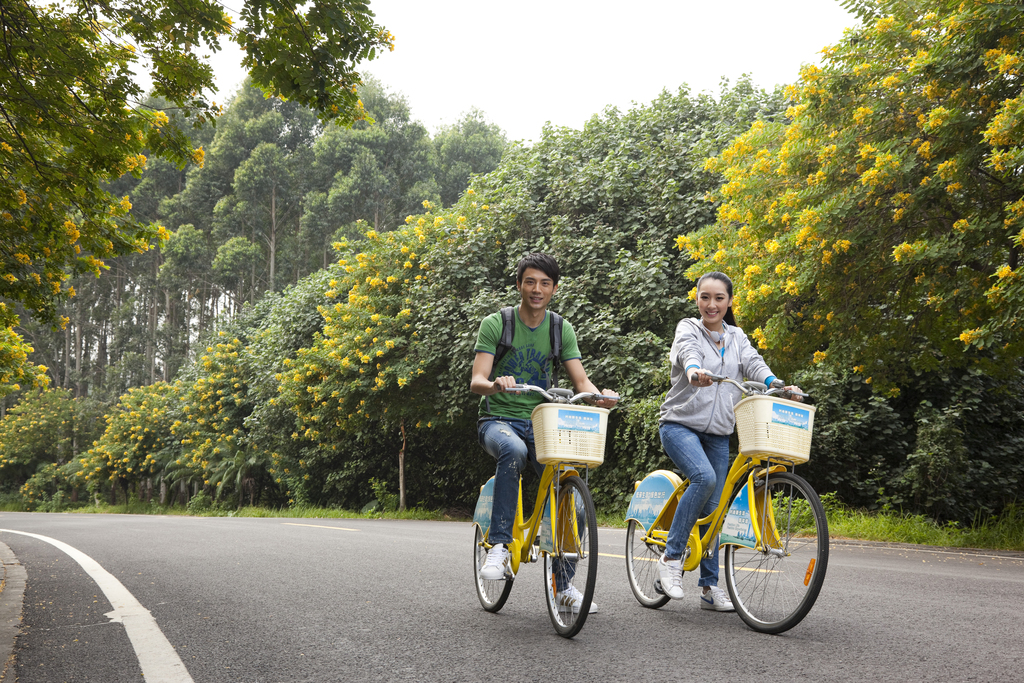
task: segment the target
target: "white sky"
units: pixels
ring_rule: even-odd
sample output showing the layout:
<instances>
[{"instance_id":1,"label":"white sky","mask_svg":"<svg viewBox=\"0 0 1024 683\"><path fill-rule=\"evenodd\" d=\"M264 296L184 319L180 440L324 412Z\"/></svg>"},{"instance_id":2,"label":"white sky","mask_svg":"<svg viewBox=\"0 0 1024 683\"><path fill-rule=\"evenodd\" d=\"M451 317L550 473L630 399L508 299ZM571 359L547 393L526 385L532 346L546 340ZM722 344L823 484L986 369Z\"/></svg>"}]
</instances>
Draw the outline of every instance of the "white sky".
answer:
<instances>
[{"instance_id":1,"label":"white sky","mask_svg":"<svg viewBox=\"0 0 1024 683\"><path fill-rule=\"evenodd\" d=\"M405 95L414 117L434 132L439 125L455 123L471 107L479 108L513 140L538 140L544 122L580 129L591 116L612 104L625 112L633 102L650 103L665 87L672 91L685 83L696 93L707 90L717 94L721 76L733 80L748 72L759 87L795 82L801 64L819 62L821 48L840 40L844 28L858 23L834 0L730 0L693 2L685 0L640 0L633 3L603 0L517 0L511 3L480 0L370 0L377 21L396 36L396 49L360 66L360 71L378 77L390 91ZM246 76L239 64L242 55L232 42L212 58L220 91L214 99L223 104Z\"/></svg>"}]
</instances>

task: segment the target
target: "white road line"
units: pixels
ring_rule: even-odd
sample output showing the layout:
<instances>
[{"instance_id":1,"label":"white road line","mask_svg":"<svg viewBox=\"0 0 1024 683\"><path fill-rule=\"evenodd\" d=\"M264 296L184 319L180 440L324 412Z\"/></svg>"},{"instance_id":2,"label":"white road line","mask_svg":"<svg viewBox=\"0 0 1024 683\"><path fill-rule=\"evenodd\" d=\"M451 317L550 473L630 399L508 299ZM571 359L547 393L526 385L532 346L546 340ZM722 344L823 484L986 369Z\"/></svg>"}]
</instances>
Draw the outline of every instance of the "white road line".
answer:
<instances>
[{"instance_id":1,"label":"white road line","mask_svg":"<svg viewBox=\"0 0 1024 683\"><path fill-rule=\"evenodd\" d=\"M281 523L284 525L296 526L309 527L331 529L337 530L354 531L359 531L358 529L323 525L308 524L296 523Z\"/></svg>"},{"instance_id":2,"label":"white road line","mask_svg":"<svg viewBox=\"0 0 1024 683\"><path fill-rule=\"evenodd\" d=\"M94 560L80 551L58 540L37 534L0 528L0 532L12 533L35 538L53 545L75 560L98 585L114 609L105 615L113 621L122 623L138 658L146 683L194 683L180 658L160 629L153 617L123 585L118 579L104 569Z\"/></svg>"}]
</instances>

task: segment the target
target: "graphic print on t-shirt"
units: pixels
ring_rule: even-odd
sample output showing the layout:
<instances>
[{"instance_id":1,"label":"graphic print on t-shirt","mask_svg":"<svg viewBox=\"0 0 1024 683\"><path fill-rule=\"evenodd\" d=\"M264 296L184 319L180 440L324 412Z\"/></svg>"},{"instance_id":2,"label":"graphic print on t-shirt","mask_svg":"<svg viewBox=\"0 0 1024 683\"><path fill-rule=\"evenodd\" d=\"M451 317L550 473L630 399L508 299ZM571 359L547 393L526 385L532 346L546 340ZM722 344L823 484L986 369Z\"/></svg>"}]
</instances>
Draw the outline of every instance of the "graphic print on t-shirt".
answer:
<instances>
[{"instance_id":1,"label":"graphic print on t-shirt","mask_svg":"<svg viewBox=\"0 0 1024 683\"><path fill-rule=\"evenodd\" d=\"M531 346L523 348L510 350L502 360L501 374L513 376L518 383L535 385L547 389L548 355L540 352Z\"/></svg>"}]
</instances>

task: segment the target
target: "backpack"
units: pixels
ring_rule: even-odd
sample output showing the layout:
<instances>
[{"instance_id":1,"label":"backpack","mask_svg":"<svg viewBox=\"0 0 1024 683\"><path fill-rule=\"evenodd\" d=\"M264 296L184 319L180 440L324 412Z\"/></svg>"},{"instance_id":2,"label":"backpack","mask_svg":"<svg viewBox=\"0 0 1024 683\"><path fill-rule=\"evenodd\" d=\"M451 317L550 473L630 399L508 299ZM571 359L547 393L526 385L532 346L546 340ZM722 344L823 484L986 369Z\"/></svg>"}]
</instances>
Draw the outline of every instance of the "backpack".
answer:
<instances>
[{"instance_id":1,"label":"backpack","mask_svg":"<svg viewBox=\"0 0 1024 683\"><path fill-rule=\"evenodd\" d=\"M547 383L549 388L557 386L562 339L562 326L563 318L553 311L549 311L551 317L549 329L550 335L551 354L548 358L551 362L548 373ZM494 361L490 379L492 379L499 363L512 347L514 339L516 307L510 306L501 308L502 326L502 331L500 339L495 351Z\"/></svg>"}]
</instances>

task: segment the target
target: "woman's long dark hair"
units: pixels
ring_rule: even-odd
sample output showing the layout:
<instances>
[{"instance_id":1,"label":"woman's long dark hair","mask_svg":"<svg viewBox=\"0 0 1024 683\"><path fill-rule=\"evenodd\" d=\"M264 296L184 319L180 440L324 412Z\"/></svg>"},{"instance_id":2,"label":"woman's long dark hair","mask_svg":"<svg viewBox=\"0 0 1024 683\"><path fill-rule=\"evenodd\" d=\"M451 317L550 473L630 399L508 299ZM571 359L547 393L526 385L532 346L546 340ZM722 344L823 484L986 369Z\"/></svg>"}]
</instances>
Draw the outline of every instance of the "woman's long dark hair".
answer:
<instances>
[{"instance_id":1,"label":"woman's long dark hair","mask_svg":"<svg viewBox=\"0 0 1024 683\"><path fill-rule=\"evenodd\" d=\"M730 300L733 296L733 285L731 279L724 273L716 271L712 271L704 274L697 280L697 291L699 293L702 282L706 279L713 279L721 281L725 284ZM737 326L731 305L723 317L724 322L732 326Z\"/></svg>"}]
</instances>

